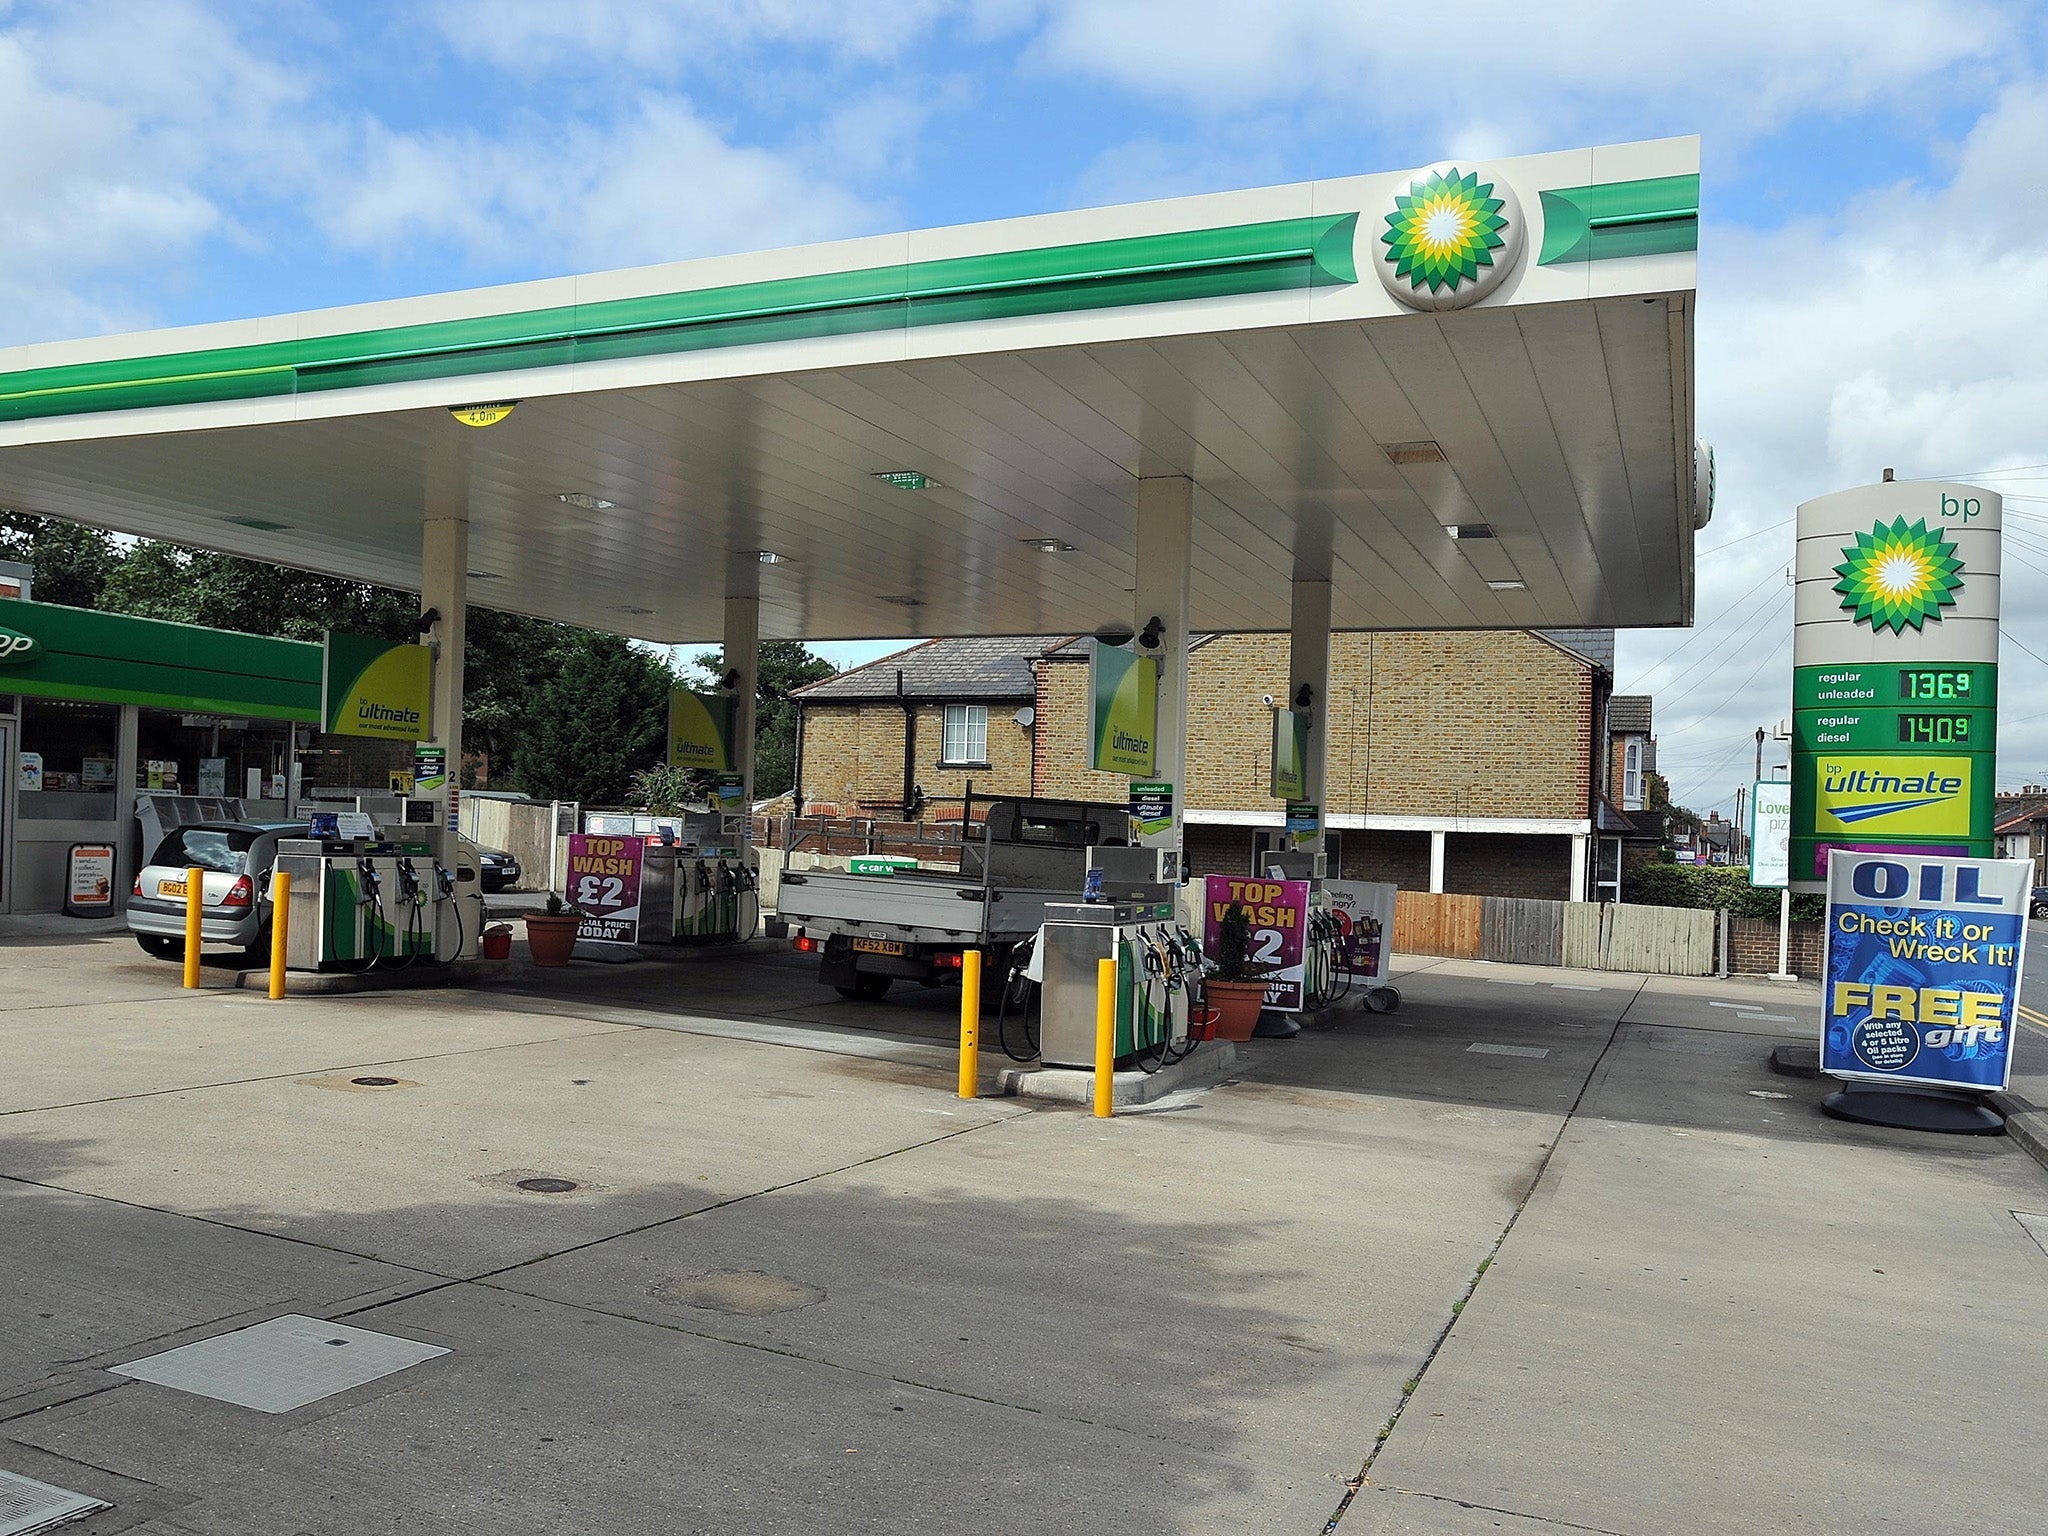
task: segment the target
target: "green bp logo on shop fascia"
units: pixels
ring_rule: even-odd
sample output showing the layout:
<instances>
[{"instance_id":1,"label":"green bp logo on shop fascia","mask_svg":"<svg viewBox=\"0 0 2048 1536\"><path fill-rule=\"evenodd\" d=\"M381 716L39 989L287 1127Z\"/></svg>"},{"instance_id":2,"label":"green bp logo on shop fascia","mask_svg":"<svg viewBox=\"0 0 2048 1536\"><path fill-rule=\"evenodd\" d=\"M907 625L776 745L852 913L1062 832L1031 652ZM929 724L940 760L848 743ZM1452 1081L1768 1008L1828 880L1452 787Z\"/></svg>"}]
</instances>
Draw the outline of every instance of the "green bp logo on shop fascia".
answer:
<instances>
[{"instance_id":1,"label":"green bp logo on shop fascia","mask_svg":"<svg viewBox=\"0 0 2048 1536\"><path fill-rule=\"evenodd\" d=\"M1499 286L1514 268L1525 242L1525 226L1515 194L1502 180L1450 163L1429 166L1395 187L1377 225L1377 246L1372 264L1390 294L1409 308L1436 311L1460 308L1478 301Z\"/></svg>"},{"instance_id":2,"label":"green bp logo on shop fascia","mask_svg":"<svg viewBox=\"0 0 2048 1536\"><path fill-rule=\"evenodd\" d=\"M1841 608L1876 631L1888 629L1900 634L1909 626L1919 631L1927 620L1941 621L1943 608L1954 605L1963 583L1962 562L1953 543L1921 520L1909 525L1902 516L1888 525L1879 520L1868 534L1857 533L1854 544L1843 547L1844 562L1833 568L1840 579L1833 589L1842 596Z\"/></svg>"}]
</instances>

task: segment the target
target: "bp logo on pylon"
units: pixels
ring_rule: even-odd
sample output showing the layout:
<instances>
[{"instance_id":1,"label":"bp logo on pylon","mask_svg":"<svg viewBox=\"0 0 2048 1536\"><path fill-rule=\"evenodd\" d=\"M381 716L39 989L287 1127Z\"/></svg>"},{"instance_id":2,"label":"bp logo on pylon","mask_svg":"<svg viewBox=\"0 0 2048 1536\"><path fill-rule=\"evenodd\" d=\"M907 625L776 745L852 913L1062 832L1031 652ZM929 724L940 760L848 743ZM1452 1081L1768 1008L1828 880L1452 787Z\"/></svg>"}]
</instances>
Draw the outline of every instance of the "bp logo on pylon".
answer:
<instances>
[{"instance_id":1,"label":"bp logo on pylon","mask_svg":"<svg viewBox=\"0 0 2048 1536\"><path fill-rule=\"evenodd\" d=\"M1519 202L1505 182L1447 162L1428 167L1394 188L1378 222L1361 221L1361 243L1374 242L1370 261L1388 292L1407 307L1432 312L1469 306L1498 288L1517 264L1527 237Z\"/></svg>"},{"instance_id":2,"label":"bp logo on pylon","mask_svg":"<svg viewBox=\"0 0 2048 1536\"><path fill-rule=\"evenodd\" d=\"M1930 529L1923 518L1909 525L1902 515L1889 525L1879 520L1868 534L1857 534L1854 543L1843 547L1844 562L1833 568L1840 579L1833 590L1842 596L1841 608L1876 631L1889 629L1899 635L1909 626L1919 631L1927 621L1941 622L1943 608L1953 606L1963 585L1962 560L1939 528Z\"/></svg>"}]
</instances>

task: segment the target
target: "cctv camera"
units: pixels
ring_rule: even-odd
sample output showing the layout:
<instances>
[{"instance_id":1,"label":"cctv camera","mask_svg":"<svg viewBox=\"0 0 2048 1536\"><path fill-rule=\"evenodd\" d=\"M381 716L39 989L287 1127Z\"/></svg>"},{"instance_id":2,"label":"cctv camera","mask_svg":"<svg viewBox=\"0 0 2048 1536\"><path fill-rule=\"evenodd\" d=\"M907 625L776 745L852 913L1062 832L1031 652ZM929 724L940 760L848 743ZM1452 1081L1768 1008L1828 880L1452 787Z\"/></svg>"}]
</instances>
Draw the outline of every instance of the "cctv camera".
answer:
<instances>
[{"instance_id":1,"label":"cctv camera","mask_svg":"<svg viewBox=\"0 0 2048 1536\"><path fill-rule=\"evenodd\" d=\"M1275 697L1269 693L1262 696L1262 701L1264 706L1270 708L1274 706L1275 702Z\"/></svg>"}]
</instances>

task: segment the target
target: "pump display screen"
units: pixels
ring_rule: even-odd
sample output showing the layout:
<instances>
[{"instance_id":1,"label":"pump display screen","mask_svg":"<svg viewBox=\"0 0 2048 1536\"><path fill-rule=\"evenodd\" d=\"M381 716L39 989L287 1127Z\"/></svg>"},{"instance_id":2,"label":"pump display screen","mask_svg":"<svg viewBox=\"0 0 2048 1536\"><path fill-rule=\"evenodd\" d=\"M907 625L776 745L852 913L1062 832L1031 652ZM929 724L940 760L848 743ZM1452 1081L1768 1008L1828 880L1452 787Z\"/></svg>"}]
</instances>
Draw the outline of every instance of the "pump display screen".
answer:
<instances>
[{"instance_id":1,"label":"pump display screen","mask_svg":"<svg viewBox=\"0 0 2048 1536\"><path fill-rule=\"evenodd\" d=\"M1900 713L1897 718L1899 743L1907 745L1967 746L1972 744L1971 715L1967 713L1949 714L1925 713Z\"/></svg>"},{"instance_id":2,"label":"pump display screen","mask_svg":"<svg viewBox=\"0 0 2048 1536\"><path fill-rule=\"evenodd\" d=\"M1906 702L1974 702L1971 691L1972 673L1968 668L1902 670L1899 675L1899 697Z\"/></svg>"}]
</instances>

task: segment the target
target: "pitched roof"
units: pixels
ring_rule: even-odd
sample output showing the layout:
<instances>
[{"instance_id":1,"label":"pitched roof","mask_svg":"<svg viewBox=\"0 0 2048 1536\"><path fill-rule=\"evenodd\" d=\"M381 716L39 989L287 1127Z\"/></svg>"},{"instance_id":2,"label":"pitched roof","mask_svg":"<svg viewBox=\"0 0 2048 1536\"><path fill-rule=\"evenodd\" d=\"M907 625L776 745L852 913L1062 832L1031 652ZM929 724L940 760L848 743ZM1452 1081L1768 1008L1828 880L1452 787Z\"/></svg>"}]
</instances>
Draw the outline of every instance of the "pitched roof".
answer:
<instances>
[{"instance_id":1,"label":"pitched roof","mask_svg":"<svg viewBox=\"0 0 2048 1536\"><path fill-rule=\"evenodd\" d=\"M1608 704L1608 729L1611 734L1647 735L1651 732L1653 698L1649 695L1616 695L1610 697Z\"/></svg>"},{"instance_id":2,"label":"pitched roof","mask_svg":"<svg viewBox=\"0 0 2048 1536\"><path fill-rule=\"evenodd\" d=\"M1062 642L1063 636L945 638L930 640L795 691L794 695L807 703L895 698L901 673L903 696L923 699L980 700L1033 699L1036 689L1031 662Z\"/></svg>"},{"instance_id":3,"label":"pitched roof","mask_svg":"<svg viewBox=\"0 0 2048 1536\"><path fill-rule=\"evenodd\" d=\"M1616 631L1611 628L1553 628L1534 631L1538 635L1574 652L1612 673L1615 667L1616 655Z\"/></svg>"}]
</instances>

